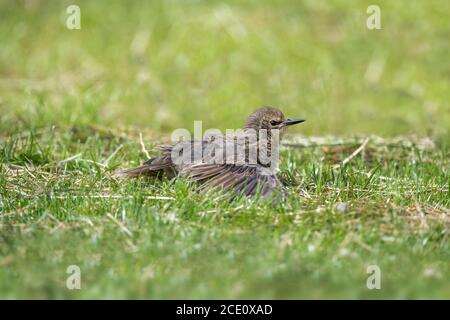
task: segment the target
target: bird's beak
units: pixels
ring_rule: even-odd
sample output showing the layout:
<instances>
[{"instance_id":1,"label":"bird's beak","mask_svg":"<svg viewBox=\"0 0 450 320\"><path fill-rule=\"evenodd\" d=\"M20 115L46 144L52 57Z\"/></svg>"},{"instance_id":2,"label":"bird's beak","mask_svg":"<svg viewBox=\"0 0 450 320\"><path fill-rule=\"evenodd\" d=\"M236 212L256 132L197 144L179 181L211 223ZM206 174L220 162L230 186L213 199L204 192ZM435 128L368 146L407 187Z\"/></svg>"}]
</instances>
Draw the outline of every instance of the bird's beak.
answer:
<instances>
[{"instance_id":1,"label":"bird's beak","mask_svg":"<svg viewBox=\"0 0 450 320\"><path fill-rule=\"evenodd\" d=\"M307 120L303 119L288 119L283 122L284 126L288 126L304 122L305 121Z\"/></svg>"}]
</instances>

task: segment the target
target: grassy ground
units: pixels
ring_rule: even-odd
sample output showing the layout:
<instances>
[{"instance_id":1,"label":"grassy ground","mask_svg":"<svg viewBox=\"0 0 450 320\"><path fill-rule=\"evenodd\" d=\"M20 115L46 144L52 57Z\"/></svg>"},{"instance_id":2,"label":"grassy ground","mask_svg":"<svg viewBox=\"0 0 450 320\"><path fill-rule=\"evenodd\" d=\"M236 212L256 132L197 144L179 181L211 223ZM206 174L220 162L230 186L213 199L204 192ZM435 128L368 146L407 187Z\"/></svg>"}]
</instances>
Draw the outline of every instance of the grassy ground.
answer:
<instances>
[{"instance_id":1,"label":"grassy ground","mask_svg":"<svg viewBox=\"0 0 450 320\"><path fill-rule=\"evenodd\" d=\"M0 298L450 298L450 252L448 237L450 196L449 185L450 128L448 42L449 1L378 1L382 15L382 31L366 29L366 9L371 1L261 1L231 2L227 6L219 2L169 1L159 2L81 1L82 30L65 29L66 7L74 1L0 1ZM109 177L116 169L135 165L147 159L140 144L140 132L151 155L155 143L167 141L173 128L193 128L193 120L203 120L204 128L235 128L241 125L247 113L261 105L277 105L290 115L309 119L293 131L282 151L281 175L290 187L286 207L277 209L264 202L244 199L231 204L219 194L203 194L185 181L117 181ZM381 290L367 290L367 266L375 264L381 268ZM66 289L67 266L78 265L81 269L81 290ZM365 148L345 165L340 165L368 137Z\"/></svg>"}]
</instances>

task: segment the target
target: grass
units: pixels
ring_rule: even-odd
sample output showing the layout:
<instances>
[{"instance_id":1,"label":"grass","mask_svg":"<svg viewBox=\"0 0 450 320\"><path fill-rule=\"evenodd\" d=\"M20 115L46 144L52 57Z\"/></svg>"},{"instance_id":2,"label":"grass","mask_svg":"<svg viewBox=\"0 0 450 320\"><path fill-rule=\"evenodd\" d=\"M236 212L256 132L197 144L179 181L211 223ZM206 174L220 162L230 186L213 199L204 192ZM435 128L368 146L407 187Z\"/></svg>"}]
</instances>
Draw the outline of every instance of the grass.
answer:
<instances>
[{"instance_id":1,"label":"grass","mask_svg":"<svg viewBox=\"0 0 450 320\"><path fill-rule=\"evenodd\" d=\"M448 2L378 1L382 11L382 30L370 31L365 26L367 1L244 2L167 2L81 1L82 30L72 31L65 29L65 8L73 2L33 1L0 1L0 192L0 298L430 298L449 299L450 255L448 236L450 191L449 167L450 128L448 48ZM151 155L156 144L168 141L172 130L180 127L192 129L194 120L203 120L203 128L235 128L241 125L246 114L261 105L277 105L290 116L306 117L308 121L291 132L282 151L280 174L288 185L289 195L284 209L250 198L230 203L219 193L201 194L196 186L182 180L154 182L144 179L120 182L109 177L116 169L133 166L147 159L140 145L140 132ZM381 290L367 290L367 266L375 264L381 268ZM81 269L81 290L66 289L67 266L78 265ZM342 162L368 137L369 141L363 150L343 166Z\"/></svg>"}]
</instances>

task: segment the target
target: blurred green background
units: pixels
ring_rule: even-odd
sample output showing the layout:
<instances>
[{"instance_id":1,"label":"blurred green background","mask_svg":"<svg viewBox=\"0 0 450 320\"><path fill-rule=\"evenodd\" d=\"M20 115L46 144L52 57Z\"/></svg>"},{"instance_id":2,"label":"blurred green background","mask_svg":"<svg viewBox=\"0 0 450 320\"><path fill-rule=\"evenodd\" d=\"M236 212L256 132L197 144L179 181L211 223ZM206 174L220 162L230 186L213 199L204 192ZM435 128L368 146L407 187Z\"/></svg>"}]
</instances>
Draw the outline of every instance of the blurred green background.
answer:
<instances>
[{"instance_id":1,"label":"blurred green background","mask_svg":"<svg viewBox=\"0 0 450 320\"><path fill-rule=\"evenodd\" d=\"M449 298L450 255L448 238L450 109L449 78L450 1L375 1L381 8L381 30L367 30L367 8L373 1L340 0L272 1L78 1L0 0L0 298L409 298ZM203 120L203 128L240 128L247 114L263 105L279 106L289 117L305 117L308 121L289 132L314 136L332 135L334 140L370 135L431 137L428 147L419 146L417 137L371 140L365 149L346 166L334 167L358 148L359 142L342 145L283 149L281 174L291 182L286 208L279 212L269 204L245 199L233 203L199 191L185 181L155 183L144 181L117 182L109 176L115 169L133 166L145 160L137 134L142 131L150 153L152 144L168 137L174 128L193 128L193 120ZM66 267L77 263L82 269L82 290L72 292L65 287ZM383 271L382 290L368 290L366 267L371 264L378 264ZM67 7L73 3L81 7L81 30L66 29ZM348 204L349 212L336 210L338 202ZM147 199L157 194L171 199Z\"/></svg>"},{"instance_id":2,"label":"blurred green background","mask_svg":"<svg viewBox=\"0 0 450 320\"><path fill-rule=\"evenodd\" d=\"M313 135L335 134L344 135L364 134L397 135L402 134L447 135L450 125L449 88L450 66L448 62L450 31L448 20L450 1L376 1L381 9L382 30L368 30L366 26L367 8L373 1L227 1L143 1L14 1L2 0L0 6L0 86L1 130L13 131L52 124L88 124L97 123L109 126L133 125L165 133L179 127L192 128L192 121L202 119L205 127L226 128L240 127L248 113L262 105L278 106L288 115L308 118L308 124L295 129ZM81 7L81 30L68 30L65 25L67 17L66 9L72 3Z\"/></svg>"}]
</instances>

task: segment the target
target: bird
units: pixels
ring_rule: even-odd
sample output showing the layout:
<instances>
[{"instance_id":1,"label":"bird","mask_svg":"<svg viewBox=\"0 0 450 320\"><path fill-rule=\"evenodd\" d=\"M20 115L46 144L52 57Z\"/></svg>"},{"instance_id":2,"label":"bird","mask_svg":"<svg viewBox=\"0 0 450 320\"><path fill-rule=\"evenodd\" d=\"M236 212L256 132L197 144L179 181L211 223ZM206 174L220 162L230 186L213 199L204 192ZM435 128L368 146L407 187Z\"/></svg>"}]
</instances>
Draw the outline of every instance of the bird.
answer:
<instances>
[{"instance_id":1,"label":"bird","mask_svg":"<svg viewBox=\"0 0 450 320\"><path fill-rule=\"evenodd\" d=\"M277 175L278 167L278 149L280 141L288 127L306 121L305 119L295 118L286 118L282 111L274 107L262 107L251 113L247 118L243 127L231 133L222 134L218 132L204 135L201 140L188 139L157 147L160 152L159 156L150 159L138 167L118 171L113 176L117 178L134 178L142 176L176 178L186 178L199 184L205 189L221 189L232 194L231 200L241 195L250 197L258 195L265 198L284 193L284 187Z\"/></svg>"}]
</instances>

